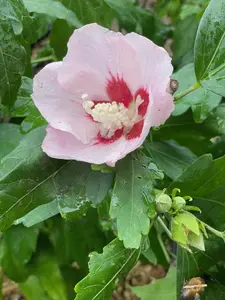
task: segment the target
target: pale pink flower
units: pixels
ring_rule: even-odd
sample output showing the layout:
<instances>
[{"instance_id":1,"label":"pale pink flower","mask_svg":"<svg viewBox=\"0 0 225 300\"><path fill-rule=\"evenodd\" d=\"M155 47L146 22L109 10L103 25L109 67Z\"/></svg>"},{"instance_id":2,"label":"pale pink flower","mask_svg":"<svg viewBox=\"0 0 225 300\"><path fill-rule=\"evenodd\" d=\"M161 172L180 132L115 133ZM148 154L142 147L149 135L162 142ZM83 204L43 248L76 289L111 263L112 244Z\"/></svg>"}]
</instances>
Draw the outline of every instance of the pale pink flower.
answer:
<instances>
[{"instance_id":1,"label":"pale pink flower","mask_svg":"<svg viewBox=\"0 0 225 300\"><path fill-rule=\"evenodd\" d=\"M96 24L91 24L75 30L68 44L68 53L62 62L50 63L35 76L33 98L36 105L49 124L47 130L47 135L42 146L43 150L48 156L61 159L78 160L98 164L106 163L112 166L120 159L124 157L129 153L142 145L152 126L159 126L169 117L174 108L173 97L166 90L172 71L171 59L165 50L144 37L134 33L124 35L110 31Z\"/></svg>"}]
</instances>

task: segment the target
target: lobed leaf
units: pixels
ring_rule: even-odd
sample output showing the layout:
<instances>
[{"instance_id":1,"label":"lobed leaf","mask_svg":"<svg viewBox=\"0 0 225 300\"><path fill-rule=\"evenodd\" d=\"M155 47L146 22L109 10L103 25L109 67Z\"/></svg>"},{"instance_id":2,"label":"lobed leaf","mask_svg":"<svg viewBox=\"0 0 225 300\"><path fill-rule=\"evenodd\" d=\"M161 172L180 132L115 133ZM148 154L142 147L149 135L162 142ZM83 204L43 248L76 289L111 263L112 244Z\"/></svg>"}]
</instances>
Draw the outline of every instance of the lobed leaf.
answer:
<instances>
[{"instance_id":1,"label":"lobed leaf","mask_svg":"<svg viewBox=\"0 0 225 300\"><path fill-rule=\"evenodd\" d=\"M119 279L123 278L128 272L135 264L139 256L139 250L129 249L124 248L123 243L116 239L109 244L103 248L103 253L101 254L94 252L90 254L89 269L89 274L77 284L75 288L75 292L77 293L76 300L84 300L88 299L97 300L109 299L115 287L115 282Z\"/></svg>"},{"instance_id":2,"label":"lobed leaf","mask_svg":"<svg viewBox=\"0 0 225 300\"><path fill-rule=\"evenodd\" d=\"M121 161L117 165L114 189L113 189L110 213L111 217L116 219L119 239L123 241L126 248L139 248L140 246L142 235L147 235L149 230L150 222L148 214L151 201L152 203L153 183L154 179L159 175L156 165L146 159L143 162L140 158L136 159L131 155L126 157Z\"/></svg>"}]
</instances>

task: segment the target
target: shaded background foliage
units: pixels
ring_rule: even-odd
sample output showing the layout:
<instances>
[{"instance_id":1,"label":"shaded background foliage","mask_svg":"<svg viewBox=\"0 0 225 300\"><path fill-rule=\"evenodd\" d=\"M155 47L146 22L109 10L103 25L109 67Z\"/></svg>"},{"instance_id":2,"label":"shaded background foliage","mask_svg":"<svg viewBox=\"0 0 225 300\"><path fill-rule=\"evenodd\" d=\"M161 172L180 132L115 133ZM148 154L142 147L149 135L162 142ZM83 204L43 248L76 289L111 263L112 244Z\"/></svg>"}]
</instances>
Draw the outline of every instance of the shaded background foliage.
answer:
<instances>
[{"instance_id":1,"label":"shaded background foliage","mask_svg":"<svg viewBox=\"0 0 225 300\"><path fill-rule=\"evenodd\" d=\"M208 286L200 299L225 299L224 265L224 241L210 235L206 243L206 252L196 251L190 253L178 246L176 250L158 223L151 222L155 215L154 188L171 190L175 187L181 189L183 194L193 196L195 205L202 209L201 219L220 230L225 230L225 158L225 137L224 68L225 4L224 0L212 0L205 13L209 0L168 0L149 1L117 0L0 0L0 206L0 229L2 233L0 243L0 265L7 276L18 283L27 300L52 300L74 299L74 285L77 299L109 299L116 286L117 279L123 279L139 259L144 263L162 264L167 271L177 252L176 268L173 263L166 278L153 285L133 288L133 292L143 299L165 299L165 292L173 285L173 290L166 297L172 300L179 299L181 288L185 281L196 276L206 276ZM134 31L145 36L166 49L171 54L174 68L173 78L181 83L175 97L192 86L197 80L201 84L200 88L177 100L174 112L168 121L159 128L153 128L142 149L119 162L115 170L111 171L103 166L98 167L74 161L62 161L49 158L42 151L40 146L45 134L46 122L34 105L31 98L33 75L48 62L62 59L67 52L67 42L74 29L91 22L96 22L103 26L124 32ZM126 184L126 190L122 189L121 183ZM207 30L212 38L208 40ZM141 213L144 217L138 220Z\"/></svg>"}]
</instances>

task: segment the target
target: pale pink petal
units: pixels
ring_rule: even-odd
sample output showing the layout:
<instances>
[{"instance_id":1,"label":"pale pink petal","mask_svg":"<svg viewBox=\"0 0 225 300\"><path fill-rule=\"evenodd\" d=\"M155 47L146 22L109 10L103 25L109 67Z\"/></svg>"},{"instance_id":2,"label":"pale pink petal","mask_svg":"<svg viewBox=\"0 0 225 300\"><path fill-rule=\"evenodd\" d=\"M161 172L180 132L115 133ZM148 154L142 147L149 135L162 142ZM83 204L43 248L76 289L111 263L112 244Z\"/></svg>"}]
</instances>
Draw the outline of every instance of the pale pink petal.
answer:
<instances>
[{"instance_id":1,"label":"pale pink petal","mask_svg":"<svg viewBox=\"0 0 225 300\"><path fill-rule=\"evenodd\" d=\"M154 94L152 94L153 105L151 113L151 126L159 126L165 122L170 116L174 109L174 99L172 95L166 92L159 91L158 93Z\"/></svg>"},{"instance_id":2,"label":"pale pink petal","mask_svg":"<svg viewBox=\"0 0 225 300\"><path fill-rule=\"evenodd\" d=\"M82 103L82 95L86 94L89 96L89 100L97 100L95 99L107 101L108 97L106 89L106 83L103 77L93 71L89 70L85 70L82 68L76 72L67 64L63 64L63 67L58 69L58 80L62 88L66 91L75 95L77 99L79 99Z\"/></svg>"},{"instance_id":3,"label":"pale pink petal","mask_svg":"<svg viewBox=\"0 0 225 300\"><path fill-rule=\"evenodd\" d=\"M139 63L137 59L136 52L121 33L115 33L96 24L89 24L79 29L75 30L68 44L68 52L63 61L63 65L58 74L58 79L63 88L74 93L75 87L71 84L75 82L74 78L82 71L88 73L96 73L106 88L107 83L107 79L110 79L110 74L123 78L126 82L130 90L134 93L140 84L140 80L141 72ZM87 80L86 84L89 84L90 81Z\"/></svg>"},{"instance_id":4,"label":"pale pink petal","mask_svg":"<svg viewBox=\"0 0 225 300\"><path fill-rule=\"evenodd\" d=\"M57 70L61 68L62 62L48 64L45 68L44 68L35 76L34 81L33 94L32 96L35 104L38 108L44 117L54 128L72 133L75 136L84 143L87 143L91 140L97 135L98 131L98 126L88 117L83 108L80 99L77 99L75 95L66 92L62 89L57 80Z\"/></svg>"},{"instance_id":5,"label":"pale pink petal","mask_svg":"<svg viewBox=\"0 0 225 300\"><path fill-rule=\"evenodd\" d=\"M126 139L122 138L110 144L92 144L86 145L77 139L70 133L54 129L49 125L47 129L47 134L42 146L44 152L49 156L54 158L65 159L70 159L74 160L83 161L90 163L100 164L105 163L108 161L117 161L119 154L124 152L126 145L125 140Z\"/></svg>"},{"instance_id":6,"label":"pale pink petal","mask_svg":"<svg viewBox=\"0 0 225 300\"><path fill-rule=\"evenodd\" d=\"M152 91L157 90L166 90L169 79L173 71L173 68L171 62L171 58L164 48L158 46L148 39L135 33L130 33L125 36L125 38L135 50L141 67L141 82L147 89L150 85Z\"/></svg>"},{"instance_id":7,"label":"pale pink petal","mask_svg":"<svg viewBox=\"0 0 225 300\"><path fill-rule=\"evenodd\" d=\"M107 58L108 68L113 76L118 76L126 81L126 82L133 95L139 87L141 83L140 79L141 75L141 69L135 49L125 40L125 36L120 33L118 33L112 37L108 35L105 37L109 48L109 57Z\"/></svg>"},{"instance_id":8,"label":"pale pink petal","mask_svg":"<svg viewBox=\"0 0 225 300\"><path fill-rule=\"evenodd\" d=\"M126 39L132 46L136 51L141 67L142 72L141 79L142 84L144 88L151 88L150 102L152 98L153 100L152 116L153 120L152 125L157 126L164 122L169 116L174 109L173 98L171 95L166 92L167 86L171 76L173 69L170 56L168 54L165 49L156 45L151 41L146 38L135 33L130 33L125 36Z\"/></svg>"}]
</instances>

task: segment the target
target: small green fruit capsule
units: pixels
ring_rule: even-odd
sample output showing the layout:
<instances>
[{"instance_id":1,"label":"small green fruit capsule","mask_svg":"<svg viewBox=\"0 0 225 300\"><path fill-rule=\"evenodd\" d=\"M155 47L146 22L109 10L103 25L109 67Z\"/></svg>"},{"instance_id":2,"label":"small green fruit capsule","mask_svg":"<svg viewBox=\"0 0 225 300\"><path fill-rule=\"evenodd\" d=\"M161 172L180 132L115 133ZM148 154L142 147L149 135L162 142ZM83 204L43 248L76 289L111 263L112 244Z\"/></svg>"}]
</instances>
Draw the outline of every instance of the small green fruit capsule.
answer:
<instances>
[{"instance_id":1,"label":"small green fruit capsule","mask_svg":"<svg viewBox=\"0 0 225 300\"><path fill-rule=\"evenodd\" d=\"M160 194L156 196L156 209L158 213L163 213L167 212L171 209L172 203L172 201L170 197L166 194Z\"/></svg>"},{"instance_id":2,"label":"small green fruit capsule","mask_svg":"<svg viewBox=\"0 0 225 300\"><path fill-rule=\"evenodd\" d=\"M179 210L183 208L184 208L185 204L186 206L186 201L181 197L179 196L177 196L173 198L173 207L175 210Z\"/></svg>"}]
</instances>

